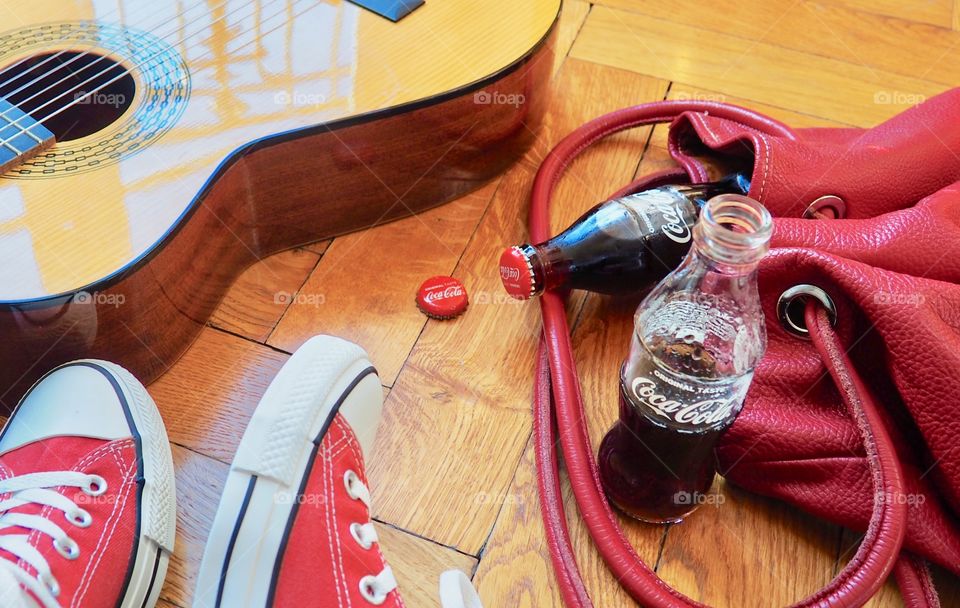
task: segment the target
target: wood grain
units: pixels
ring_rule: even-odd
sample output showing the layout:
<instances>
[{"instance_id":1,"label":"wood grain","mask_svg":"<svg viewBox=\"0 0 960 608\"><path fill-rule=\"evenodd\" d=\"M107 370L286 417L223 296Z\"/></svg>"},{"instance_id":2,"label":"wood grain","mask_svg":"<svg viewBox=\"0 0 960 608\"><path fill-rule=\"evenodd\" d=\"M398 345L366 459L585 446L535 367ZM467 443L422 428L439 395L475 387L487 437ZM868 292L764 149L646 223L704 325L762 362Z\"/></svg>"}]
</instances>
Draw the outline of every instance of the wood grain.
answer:
<instances>
[{"instance_id":1,"label":"wood grain","mask_svg":"<svg viewBox=\"0 0 960 608\"><path fill-rule=\"evenodd\" d=\"M452 569L459 569L470 577L477 566L477 559L382 523L375 522L381 549L388 563L395 572L405 604L412 607L440 608L438 593L438 582L441 572Z\"/></svg>"},{"instance_id":2,"label":"wood grain","mask_svg":"<svg viewBox=\"0 0 960 608\"><path fill-rule=\"evenodd\" d=\"M251 416L267 387L288 357L287 354L208 327L189 351L163 376L150 386L150 392L160 409L172 442L225 463L231 462L242 435Z\"/></svg>"},{"instance_id":3,"label":"wood grain","mask_svg":"<svg viewBox=\"0 0 960 608\"><path fill-rule=\"evenodd\" d=\"M835 59L872 70L880 70L950 85L960 82L960 67L951 59L960 39L960 33L948 29L911 20L859 11L828 3L788 0L749 3L727 0L712 3L707 7L696 0L636 2L632 0L602 0L600 4L670 21L676 24L694 24L700 28L722 34L732 34L744 40L764 43L827 58ZM910 53L890 53L890 40L922 40L923 44L911 45ZM926 6L937 3L922 2L913 4Z\"/></svg>"},{"instance_id":4,"label":"wood grain","mask_svg":"<svg viewBox=\"0 0 960 608\"><path fill-rule=\"evenodd\" d=\"M818 590L830 580L838 529L781 503L754 495L719 480L709 501L680 524L671 527L667 535L658 572L667 581L695 599L716 607L737 607L757 605L758 590L763 589L763 605L780 606L792 604Z\"/></svg>"},{"instance_id":5,"label":"wood grain","mask_svg":"<svg viewBox=\"0 0 960 608\"><path fill-rule=\"evenodd\" d=\"M503 506L482 556L476 579L480 595L490 606L514 606L526 608L554 607L563 608L563 603L557 589L546 543L537 491L536 471L531 440L525 451L510 489L504 495ZM572 543L581 572L595 606L625 606L631 604L631 599L603 563L576 508L571 489L563 475L563 490ZM649 564L655 564L664 531L663 527L623 521L623 530L640 557Z\"/></svg>"},{"instance_id":6,"label":"wood grain","mask_svg":"<svg viewBox=\"0 0 960 608\"><path fill-rule=\"evenodd\" d=\"M928 23L944 27L950 27L950 17L954 0L926 0L919 2L903 2L899 0L826 0L830 3L877 14L891 16L917 22Z\"/></svg>"},{"instance_id":7,"label":"wood grain","mask_svg":"<svg viewBox=\"0 0 960 608\"><path fill-rule=\"evenodd\" d=\"M734 35L711 32L701 28L596 5L591 11L571 51L572 57L636 71L640 73L684 83L690 83L723 93L788 108L803 107L809 114L855 125L871 125L945 89L943 85L798 51L786 49L763 42L747 41Z\"/></svg>"},{"instance_id":8,"label":"wood grain","mask_svg":"<svg viewBox=\"0 0 960 608\"><path fill-rule=\"evenodd\" d=\"M178 499L176 548L171 560L165 585L160 597L178 606L191 607L198 572L208 534L216 512L229 469L227 465L180 446L172 445Z\"/></svg>"},{"instance_id":9,"label":"wood grain","mask_svg":"<svg viewBox=\"0 0 960 608\"><path fill-rule=\"evenodd\" d=\"M272 346L291 352L316 333L328 333L356 342L369 351L385 385L392 385L403 363L427 320L415 305L417 288L422 281L434 275L446 275L452 272L463 251L464 245L474 231L498 183L495 179L491 184L448 205L393 223L335 239L300 290L267 342ZM375 286L376 298L370 298L368 292L357 288L361 282Z\"/></svg>"},{"instance_id":10,"label":"wood grain","mask_svg":"<svg viewBox=\"0 0 960 608\"><path fill-rule=\"evenodd\" d=\"M299 299L299 290L319 261L321 255L311 248L300 248L270 256L250 267L240 275L212 315L209 322L214 326L258 342L265 342L288 307Z\"/></svg>"},{"instance_id":11,"label":"wood grain","mask_svg":"<svg viewBox=\"0 0 960 608\"><path fill-rule=\"evenodd\" d=\"M500 504L484 498L506 493L530 432L529 406L533 354L538 329L535 303L519 304L503 295L497 269L501 248L525 240L526 197L536 168L551 144L582 121L634 102L663 98L665 82L568 60L561 70L554 92L554 103L531 151L504 178L454 274L464 282L474 302L466 314L452 322L428 322L391 392L372 475L380 519L476 555L493 526ZM572 165L557 194L556 227L565 225L632 175L650 130L640 129L606 141ZM584 96L583 91L602 93ZM443 509L429 508L442 503Z\"/></svg>"},{"instance_id":12,"label":"wood grain","mask_svg":"<svg viewBox=\"0 0 960 608\"><path fill-rule=\"evenodd\" d=\"M553 74L556 75L566 58L591 8L591 3L586 0L565 0L562 6L560 19L557 28L556 48L553 66Z\"/></svg>"}]
</instances>

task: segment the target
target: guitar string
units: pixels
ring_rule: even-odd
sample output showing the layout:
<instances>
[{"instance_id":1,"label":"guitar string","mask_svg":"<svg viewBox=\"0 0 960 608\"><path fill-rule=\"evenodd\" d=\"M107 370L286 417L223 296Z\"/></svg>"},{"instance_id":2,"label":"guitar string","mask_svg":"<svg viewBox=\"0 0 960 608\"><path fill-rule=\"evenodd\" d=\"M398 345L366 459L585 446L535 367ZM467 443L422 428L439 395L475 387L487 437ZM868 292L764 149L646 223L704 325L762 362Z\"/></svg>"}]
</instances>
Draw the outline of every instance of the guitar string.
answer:
<instances>
[{"instance_id":1,"label":"guitar string","mask_svg":"<svg viewBox=\"0 0 960 608\"><path fill-rule=\"evenodd\" d=\"M28 116L24 116L14 121L7 118L7 114L15 112L19 109L17 106L25 103L66 81L83 71L93 63L77 71L72 72L63 78L25 99L15 103L14 107L0 113L0 119L6 119L6 126L19 126L19 121L28 119ZM101 71L73 88L66 91L54 97L38 107L31 110L31 114L49 105L67 94L76 90L86 84L99 78L105 74L115 70L122 66L115 64ZM198 22L209 15L205 14L184 24L180 27L162 36L158 36L161 40L179 33L185 30L191 25ZM226 13L216 20L210 23L210 27L234 13L250 6L254 6L256 2L250 2L245 4L242 4L235 9ZM158 52L136 66L132 70L140 66L162 53ZM17 136L22 135L30 129L21 127ZM230 0L226 0L215 8L219 8L229 3ZM119 76L122 77L128 74L132 71L127 70ZM203 31L197 32L183 39L185 40ZM47 76L44 75L34 80L41 80ZM55 73L59 68L57 68L47 74ZM41 123L38 119L36 122Z\"/></svg>"},{"instance_id":2,"label":"guitar string","mask_svg":"<svg viewBox=\"0 0 960 608\"><path fill-rule=\"evenodd\" d=\"M16 62L10 65L0 69L0 76L1 76L14 69L25 62L29 61L33 57L29 55L22 58ZM96 20L102 21L112 16L121 12L122 8L123 0L119 0L115 9L103 15L97 16ZM68 52L72 49L62 49L61 51L43 61L33 68L39 67L45 63L56 58L66 52ZM70 36L64 36L54 41L50 44L57 45L69 41ZM96 45L91 45L85 48L93 49ZM197 4L192 6L198 6L202 4L202 1ZM8 83L2 83L0 86L4 86ZM17 76L14 80L20 76Z\"/></svg>"},{"instance_id":3,"label":"guitar string","mask_svg":"<svg viewBox=\"0 0 960 608\"><path fill-rule=\"evenodd\" d=\"M55 74L62 69L83 58L92 55L91 50L98 48L98 44L94 43L85 47L87 51L78 54L66 61L59 62L52 70L44 71L38 76L14 90L6 93L0 93L0 97L2 97L14 105L21 105L33 97L24 100L14 101L13 96L36 83ZM0 89L37 70L66 53L77 51L77 47L68 47L61 50L31 67L29 71L19 74L8 80L0 83ZM101 55L94 61L67 75L68 76L40 92L41 94L50 88L59 84L71 76L75 75L108 57ZM28 56L0 71L0 76L26 61L30 60L32 56ZM202 2L190 7L179 13L183 16L196 7L201 6ZM167 10L162 9L149 15L149 19L154 18ZM70 37L62 37L61 39L52 43L54 45L68 41ZM144 29L137 25L132 25L128 23L122 25L127 28ZM213 10L218 8L231 0L226 0ZM145 24L148 18L146 17L142 20ZM187 27L191 23L186 23L183 27ZM104 16L97 19L102 21Z\"/></svg>"},{"instance_id":4,"label":"guitar string","mask_svg":"<svg viewBox=\"0 0 960 608\"><path fill-rule=\"evenodd\" d=\"M30 71L19 74L8 80L0 83L0 89L10 84L49 63L66 53L77 51L77 47L66 47L31 67ZM61 62L51 71L44 72L39 78L32 81L24 86L29 86L38 80L50 75L65 66L92 53L88 51L95 49L99 46L95 43L81 47L89 50L79 54L65 62ZM32 59L33 55L27 55L16 62L0 70L0 77L26 62ZM96 17L96 21L104 21L111 15L121 12L120 3L117 8L109 13ZM48 43L52 46L64 43L70 40L70 36L68 35ZM8 99L13 95L22 90L23 86L11 92L0 94L0 96ZM125 27L139 29L146 29L139 25L132 25L129 20L121 24ZM203 4L202 1L181 11L182 15ZM166 11L166 7L149 15L151 19ZM146 16L142 21L146 24ZM135 19L140 20L139 14Z\"/></svg>"},{"instance_id":5,"label":"guitar string","mask_svg":"<svg viewBox=\"0 0 960 608\"><path fill-rule=\"evenodd\" d=\"M110 81L103 83L96 88L88 92L83 97L78 97L68 104L36 121L42 124L45 121L68 109L72 106L82 102L84 98L96 93L104 87L121 78L131 73L131 70L135 69L153 57L146 59L141 63L119 75ZM235 51L242 49L260 39L256 35L251 40L233 49ZM282 20L275 28L263 31L263 35L273 32L289 22L289 20ZM292 16L296 17L303 14L309 10L315 7L314 0L307 0L306 3L311 6L307 9ZM265 22L287 11L282 10L263 19L260 22ZM9 139L0 139L0 146L12 140ZM172 74L173 70L164 73L166 75ZM299 1L294 0L294 6ZM207 55L201 55L202 58ZM81 86L86 83L81 83ZM292 7L293 5L286 5Z\"/></svg>"}]
</instances>

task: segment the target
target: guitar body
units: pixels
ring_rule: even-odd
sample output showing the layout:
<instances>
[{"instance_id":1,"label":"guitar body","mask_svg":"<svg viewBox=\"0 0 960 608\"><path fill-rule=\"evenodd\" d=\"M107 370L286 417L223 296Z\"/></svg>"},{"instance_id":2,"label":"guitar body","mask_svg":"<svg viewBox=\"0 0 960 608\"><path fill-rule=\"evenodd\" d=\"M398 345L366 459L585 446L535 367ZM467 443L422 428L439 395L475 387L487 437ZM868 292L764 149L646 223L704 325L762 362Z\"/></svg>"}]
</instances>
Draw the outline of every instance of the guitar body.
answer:
<instances>
[{"instance_id":1,"label":"guitar body","mask_svg":"<svg viewBox=\"0 0 960 608\"><path fill-rule=\"evenodd\" d=\"M543 107L552 62L551 40L561 0L501 1L431 0L397 23L337 0L204 0L196 4L143 0L0 0L0 21L13 29L0 33L0 96L29 112L57 135L56 144L0 175L0 402L9 409L31 382L58 363L84 356L117 360L147 383L167 369L194 339L236 277L249 265L277 251L383 223L435 206L476 188L514 162L531 142ZM74 75L57 85L61 72L49 74L58 62L71 64Z\"/></svg>"}]
</instances>

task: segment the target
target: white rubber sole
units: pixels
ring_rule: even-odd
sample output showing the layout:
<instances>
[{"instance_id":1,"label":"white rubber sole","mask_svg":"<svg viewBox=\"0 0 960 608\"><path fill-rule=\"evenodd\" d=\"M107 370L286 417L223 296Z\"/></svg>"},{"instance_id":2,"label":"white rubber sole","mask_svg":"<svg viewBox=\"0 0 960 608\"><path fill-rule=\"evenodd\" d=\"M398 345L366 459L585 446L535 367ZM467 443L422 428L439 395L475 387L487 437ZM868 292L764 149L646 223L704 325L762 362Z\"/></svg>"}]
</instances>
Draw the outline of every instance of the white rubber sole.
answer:
<instances>
[{"instance_id":1,"label":"white rubber sole","mask_svg":"<svg viewBox=\"0 0 960 608\"><path fill-rule=\"evenodd\" d=\"M83 360L75 362L93 365L109 372L123 393L134 425L139 435L144 478L141 500L140 538L135 564L124 596L119 606L123 608L154 608L161 591L175 543L176 525L176 497L174 471L171 450L165 426L155 403L141 383L127 370L113 363L97 360Z\"/></svg>"},{"instance_id":2,"label":"white rubber sole","mask_svg":"<svg viewBox=\"0 0 960 608\"><path fill-rule=\"evenodd\" d=\"M363 349L347 341L327 336L317 336L306 342L286 363L268 388L252 417L237 450L207 543L200 569L193 605L198 608L266 608L269 604L275 570L304 477L326 430L337 413L343 415L358 437L366 455L372 446L382 407L382 390L379 379Z\"/></svg>"}]
</instances>

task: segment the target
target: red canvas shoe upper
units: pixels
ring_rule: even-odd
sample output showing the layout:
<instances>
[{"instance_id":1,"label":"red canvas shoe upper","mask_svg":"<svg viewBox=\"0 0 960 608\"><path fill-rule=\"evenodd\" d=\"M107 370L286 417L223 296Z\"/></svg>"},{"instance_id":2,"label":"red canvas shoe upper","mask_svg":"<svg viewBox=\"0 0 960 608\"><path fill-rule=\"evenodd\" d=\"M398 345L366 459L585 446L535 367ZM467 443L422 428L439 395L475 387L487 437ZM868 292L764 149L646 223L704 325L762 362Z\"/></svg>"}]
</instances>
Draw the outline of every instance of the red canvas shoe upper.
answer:
<instances>
[{"instance_id":1,"label":"red canvas shoe upper","mask_svg":"<svg viewBox=\"0 0 960 608\"><path fill-rule=\"evenodd\" d=\"M105 440L67 436L46 439L25 445L0 456L0 525L7 526L0 530L0 575L7 583L0 582L0 605L16 607L24 594L11 586L11 579L17 581L37 605L92 608L113 607L122 595L137 533L137 455L133 439Z\"/></svg>"},{"instance_id":2,"label":"red canvas shoe upper","mask_svg":"<svg viewBox=\"0 0 960 608\"><path fill-rule=\"evenodd\" d=\"M272 595L274 608L287 608L309 606L320 608L348 607L358 608L374 605L396 608L404 605L396 589L396 581L379 548L377 534L370 520L370 494L367 487L361 448L353 432L342 416L337 414L323 439L308 473L283 553L277 565L279 569Z\"/></svg>"},{"instance_id":3,"label":"red canvas shoe upper","mask_svg":"<svg viewBox=\"0 0 960 608\"><path fill-rule=\"evenodd\" d=\"M51 371L26 394L0 433L0 608L103 608L152 606L160 590L172 549L175 524L175 493L171 456L161 417L144 389L126 370L107 362L89 360L70 363Z\"/></svg>"}]
</instances>

